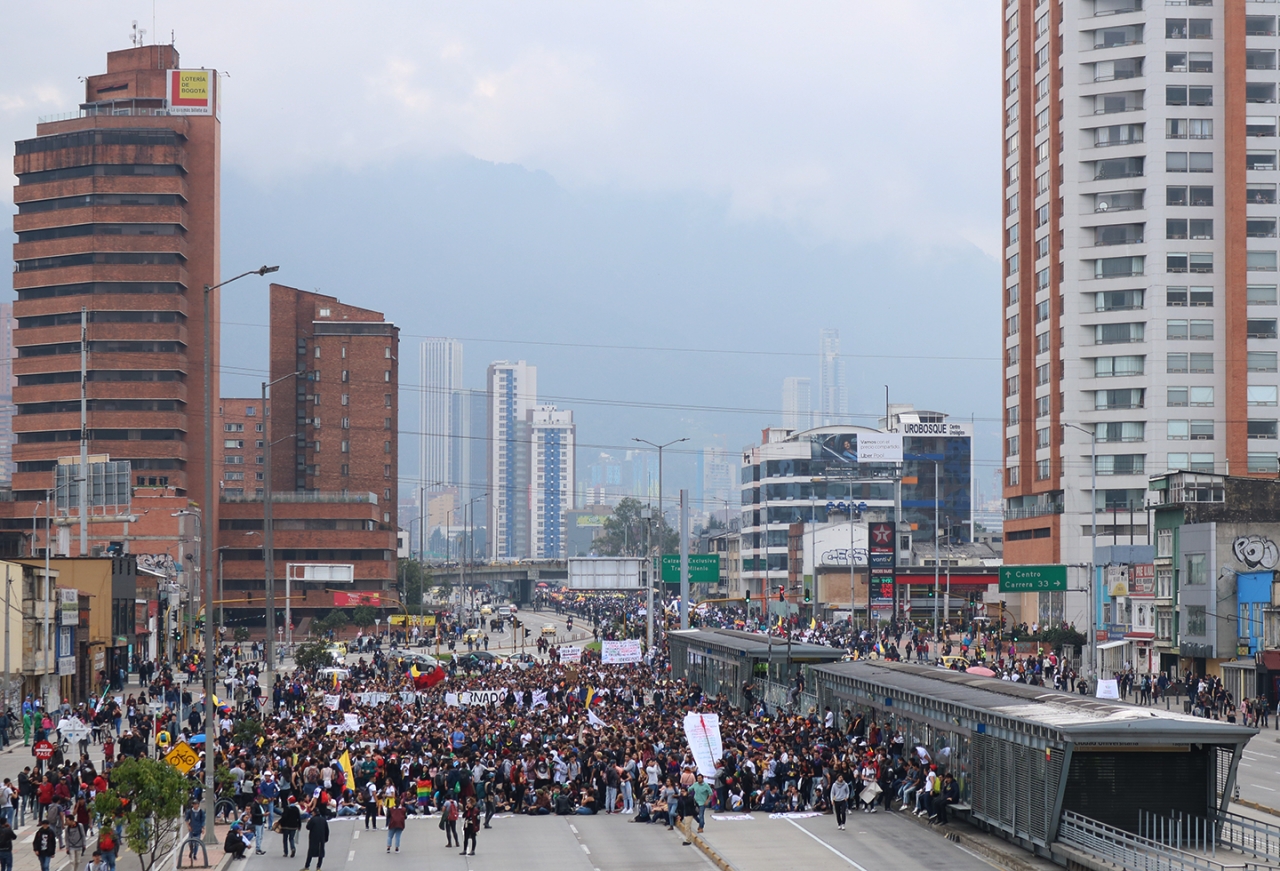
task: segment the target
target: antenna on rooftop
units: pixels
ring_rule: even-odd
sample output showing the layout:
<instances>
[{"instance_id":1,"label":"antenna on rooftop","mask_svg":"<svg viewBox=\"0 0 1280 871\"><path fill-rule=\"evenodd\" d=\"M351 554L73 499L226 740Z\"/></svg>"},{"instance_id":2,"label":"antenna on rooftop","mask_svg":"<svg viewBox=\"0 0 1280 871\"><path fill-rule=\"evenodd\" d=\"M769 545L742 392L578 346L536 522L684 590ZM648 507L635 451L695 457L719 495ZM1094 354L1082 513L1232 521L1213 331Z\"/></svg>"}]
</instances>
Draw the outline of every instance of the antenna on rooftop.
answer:
<instances>
[{"instance_id":1,"label":"antenna on rooftop","mask_svg":"<svg viewBox=\"0 0 1280 871\"><path fill-rule=\"evenodd\" d=\"M147 30L138 28L138 23L135 19L132 23L132 27L131 42L134 47L142 47Z\"/></svg>"}]
</instances>

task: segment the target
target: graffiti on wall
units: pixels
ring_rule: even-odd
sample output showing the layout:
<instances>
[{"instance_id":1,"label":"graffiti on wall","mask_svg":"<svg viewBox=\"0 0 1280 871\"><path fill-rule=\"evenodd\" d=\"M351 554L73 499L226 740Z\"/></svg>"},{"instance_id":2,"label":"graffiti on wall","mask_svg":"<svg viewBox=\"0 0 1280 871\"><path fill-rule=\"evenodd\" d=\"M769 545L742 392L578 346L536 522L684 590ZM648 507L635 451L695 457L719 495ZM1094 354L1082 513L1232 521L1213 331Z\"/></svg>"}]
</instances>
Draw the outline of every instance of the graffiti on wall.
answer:
<instances>
[{"instance_id":1,"label":"graffiti on wall","mask_svg":"<svg viewBox=\"0 0 1280 871\"><path fill-rule=\"evenodd\" d=\"M867 548L851 548L835 548L824 551L820 556L822 566L849 566L851 552L855 566L865 566L867 562Z\"/></svg>"},{"instance_id":2,"label":"graffiti on wall","mask_svg":"<svg viewBox=\"0 0 1280 871\"><path fill-rule=\"evenodd\" d=\"M1258 535L1249 535L1236 538L1233 544L1233 552L1237 560L1243 563L1250 569L1260 569L1268 570L1275 569L1280 562L1280 551L1275 542L1268 538Z\"/></svg>"}]
</instances>

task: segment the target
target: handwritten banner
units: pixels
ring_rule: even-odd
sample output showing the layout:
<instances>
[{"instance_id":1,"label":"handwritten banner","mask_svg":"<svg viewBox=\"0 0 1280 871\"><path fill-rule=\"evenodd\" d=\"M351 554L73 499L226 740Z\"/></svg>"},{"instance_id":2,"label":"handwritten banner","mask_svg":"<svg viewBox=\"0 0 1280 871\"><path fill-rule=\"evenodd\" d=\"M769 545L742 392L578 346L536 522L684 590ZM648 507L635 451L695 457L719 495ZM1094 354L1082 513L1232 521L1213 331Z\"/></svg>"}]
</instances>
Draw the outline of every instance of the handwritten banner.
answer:
<instances>
[{"instance_id":1,"label":"handwritten banner","mask_svg":"<svg viewBox=\"0 0 1280 871\"><path fill-rule=\"evenodd\" d=\"M606 640L601 642L602 663L606 665L613 664L629 664L641 662L642 656L641 643L639 639L628 639L612 641Z\"/></svg>"}]
</instances>

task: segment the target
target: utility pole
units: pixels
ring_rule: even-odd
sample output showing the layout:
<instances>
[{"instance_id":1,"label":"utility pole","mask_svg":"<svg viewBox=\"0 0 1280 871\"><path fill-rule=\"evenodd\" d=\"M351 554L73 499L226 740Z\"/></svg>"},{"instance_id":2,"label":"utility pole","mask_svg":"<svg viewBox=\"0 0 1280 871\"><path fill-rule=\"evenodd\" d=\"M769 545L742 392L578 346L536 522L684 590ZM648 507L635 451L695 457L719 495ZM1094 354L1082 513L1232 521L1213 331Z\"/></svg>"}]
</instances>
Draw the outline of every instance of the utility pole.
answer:
<instances>
[{"instance_id":1,"label":"utility pole","mask_svg":"<svg viewBox=\"0 0 1280 871\"><path fill-rule=\"evenodd\" d=\"M1075 429L1089 436L1091 440L1091 487L1090 491L1091 509L1091 558L1089 566L1087 598L1089 632L1087 642L1087 653L1086 676L1091 679L1095 678L1097 653L1096 646L1096 620L1095 593L1097 585L1096 575L1097 559L1097 525L1096 452L1097 441L1096 426L1092 431L1076 424L1062 422L1061 426Z\"/></svg>"},{"instance_id":2,"label":"utility pole","mask_svg":"<svg viewBox=\"0 0 1280 871\"><path fill-rule=\"evenodd\" d=\"M204 501L202 508L202 547L206 594L204 638L204 726L205 730L204 797L206 820L204 843L210 845L218 843L213 824L216 808L216 788L215 779L217 730L213 699L215 687L216 665L212 607L214 602L213 541L216 535L214 503L215 495L213 476L213 431L212 408L213 403L212 364L213 324L211 314L211 295L214 290L246 276L256 274L262 276L277 271L279 267L264 266L259 269L246 272L214 285L203 285L203 349Z\"/></svg>"},{"instance_id":3,"label":"utility pole","mask_svg":"<svg viewBox=\"0 0 1280 871\"><path fill-rule=\"evenodd\" d=\"M680 489L680 577L681 603L681 629L686 631L689 627L690 593L689 583L688 498L688 490Z\"/></svg>"}]
</instances>

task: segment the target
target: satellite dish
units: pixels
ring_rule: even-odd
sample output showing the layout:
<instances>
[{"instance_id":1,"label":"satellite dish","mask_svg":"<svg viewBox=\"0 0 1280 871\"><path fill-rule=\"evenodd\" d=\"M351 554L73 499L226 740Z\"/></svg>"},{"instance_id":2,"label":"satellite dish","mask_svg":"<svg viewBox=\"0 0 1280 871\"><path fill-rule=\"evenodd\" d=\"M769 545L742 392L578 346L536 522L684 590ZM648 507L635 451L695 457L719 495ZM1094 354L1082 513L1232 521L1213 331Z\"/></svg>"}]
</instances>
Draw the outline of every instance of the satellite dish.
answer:
<instances>
[{"instance_id":1,"label":"satellite dish","mask_svg":"<svg viewBox=\"0 0 1280 871\"><path fill-rule=\"evenodd\" d=\"M1097 208L1098 211L1105 212L1109 209L1107 201L1103 201L1098 203Z\"/></svg>"}]
</instances>

